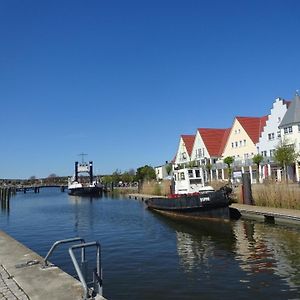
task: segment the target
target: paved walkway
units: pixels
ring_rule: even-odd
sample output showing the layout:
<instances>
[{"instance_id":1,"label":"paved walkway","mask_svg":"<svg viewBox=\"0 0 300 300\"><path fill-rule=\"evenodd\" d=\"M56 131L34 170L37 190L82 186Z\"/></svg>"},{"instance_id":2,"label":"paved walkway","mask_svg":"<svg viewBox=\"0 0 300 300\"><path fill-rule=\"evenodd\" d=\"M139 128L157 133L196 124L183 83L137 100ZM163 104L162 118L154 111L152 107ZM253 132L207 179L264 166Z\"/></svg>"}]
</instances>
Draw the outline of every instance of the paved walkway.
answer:
<instances>
[{"instance_id":1,"label":"paved walkway","mask_svg":"<svg viewBox=\"0 0 300 300\"><path fill-rule=\"evenodd\" d=\"M4 267L3 265L0 265L0 300L29 300L29 298L26 294L16 282L13 277L8 272Z\"/></svg>"},{"instance_id":2,"label":"paved walkway","mask_svg":"<svg viewBox=\"0 0 300 300\"><path fill-rule=\"evenodd\" d=\"M57 267L42 268L43 258L2 231L0 231L0 300L55 300L82 300L83 290L81 283L77 280ZM105 300L102 296L98 296L95 298Z\"/></svg>"}]
</instances>

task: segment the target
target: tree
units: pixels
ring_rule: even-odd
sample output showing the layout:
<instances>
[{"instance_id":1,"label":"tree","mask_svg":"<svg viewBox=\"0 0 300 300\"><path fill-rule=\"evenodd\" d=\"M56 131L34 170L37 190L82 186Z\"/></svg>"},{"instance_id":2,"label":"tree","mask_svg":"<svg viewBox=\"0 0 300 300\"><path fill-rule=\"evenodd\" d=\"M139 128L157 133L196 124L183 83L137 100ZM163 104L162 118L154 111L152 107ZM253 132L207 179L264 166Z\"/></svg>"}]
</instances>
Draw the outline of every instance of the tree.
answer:
<instances>
[{"instance_id":1,"label":"tree","mask_svg":"<svg viewBox=\"0 0 300 300\"><path fill-rule=\"evenodd\" d=\"M288 166L293 165L296 161L300 154L296 152L294 144L289 144L288 145L286 141L282 141L276 148L274 154L274 158L275 160L280 166L284 171L284 176L287 183L288 181L288 175L287 170Z\"/></svg>"},{"instance_id":2,"label":"tree","mask_svg":"<svg viewBox=\"0 0 300 300\"><path fill-rule=\"evenodd\" d=\"M121 170L120 172L117 168L116 172L115 170L111 176L113 184L114 183L119 183L120 180L121 182Z\"/></svg>"},{"instance_id":3,"label":"tree","mask_svg":"<svg viewBox=\"0 0 300 300\"><path fill-rule=\"evenodd\" d=\"M226 165L227 163L228 169L228 181L232 180L231 179L231 174L232 172L231 165L234 161L234 158L230 156L227 157L223 160Z\"/></svg>"},{"instance_id":4,"label":"tree","mask_svg":"<svg viewBox=\"0 0 300 300\"><path fill-rule=\"evenodd\" d=\"M142 180L140 181L155 179L156 177L155 171L153 167L146 165L145 166L138 168L136 174L136 179L137 181Z\"/></svg>"},{"instance_id":5,"label":"tree","mask_svg":"<svg viewBox=\"0 0 300 300\"><path fill-rule=\"evenodd\" d=\"M121 179L123 182L130 183L134 181L135 174L134 170L132 174L132 171L127 171L125 172L121 175Z\"/></svg>"},{"instance_id":6,"label":"tree","mask_svg":"<svg viewBox=\"0 0 300 300\"><path fill-rule=\"evenodd\" d=\"M257 169L257 183L259 183L259 166L260 164L263 160L264 159L262 155L261 154L257 154L253 156L252 160L255 165L256 163Z\"/></svg>"}]
</instances>

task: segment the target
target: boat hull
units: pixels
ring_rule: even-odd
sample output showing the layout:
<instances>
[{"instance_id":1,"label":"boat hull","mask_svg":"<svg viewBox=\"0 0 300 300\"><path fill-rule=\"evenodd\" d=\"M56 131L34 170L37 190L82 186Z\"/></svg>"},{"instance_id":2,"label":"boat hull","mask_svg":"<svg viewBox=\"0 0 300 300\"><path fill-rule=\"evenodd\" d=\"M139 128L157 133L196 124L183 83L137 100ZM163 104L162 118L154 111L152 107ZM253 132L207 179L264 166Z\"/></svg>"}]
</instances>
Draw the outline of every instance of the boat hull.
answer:
<instances>
[{"instance_id":1,"label":"boat hull","mask_svg":"<svg viewBox=\"0 0 300 300\"><path fill-rule=\"evenodd\" d=\"M80 196L100 196L102 193L102 187L80 187L76 188L69 188L68 191L69 195Z\"/></svg>"},{"instance_id":2,"label":"boat hull","mask_svg":"<svg viewBox=\"0 0 300 300\"><path fill-rule=\"evenodd\" d=\"M174 198L165 198L159 197L146 200L146 204L148 208L155 211L165 215L174 216L185 218L202 218L231 219L231 212L229 208L231 201L227 194L221 190L214 192L205 194L197 195L184 195Z\"/></svg>"}]
</instances>

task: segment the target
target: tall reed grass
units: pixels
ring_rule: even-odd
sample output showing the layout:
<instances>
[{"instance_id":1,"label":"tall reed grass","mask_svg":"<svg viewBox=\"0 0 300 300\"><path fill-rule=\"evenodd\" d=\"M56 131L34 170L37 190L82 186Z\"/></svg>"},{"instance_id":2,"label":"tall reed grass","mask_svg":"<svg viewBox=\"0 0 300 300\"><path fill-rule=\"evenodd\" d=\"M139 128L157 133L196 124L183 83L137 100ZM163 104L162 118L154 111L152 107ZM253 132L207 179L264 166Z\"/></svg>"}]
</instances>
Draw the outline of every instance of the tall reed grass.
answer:
<instances>
[{"instance_id":1,"label":"tall reed grass","mask_svg":"<svg viewBox=\"0 0 300 300\"><path fill-rule=\"evenodd\" d=\"M169 180L164 180L159 182L155 181L145 181L142 186L140 190L140 193L145 194L162 196L166 196L166 195L170 194L170 189L171 181Z\"/></svg>"},{"instance_id":2,"label":"tall reed grass","mask_svg":"<svg viewBox=\"0 0 300 300\"><path fill-rule=\"evenodd\" d=\"M297 184L275 183L267 183L265 184L258 184L252 185L252 193L255 205L260 206L293 209L300 209L300 188ZM235 191L237 202L242 203L242 199L241 186Z\"/></svg>"}]
</instances>

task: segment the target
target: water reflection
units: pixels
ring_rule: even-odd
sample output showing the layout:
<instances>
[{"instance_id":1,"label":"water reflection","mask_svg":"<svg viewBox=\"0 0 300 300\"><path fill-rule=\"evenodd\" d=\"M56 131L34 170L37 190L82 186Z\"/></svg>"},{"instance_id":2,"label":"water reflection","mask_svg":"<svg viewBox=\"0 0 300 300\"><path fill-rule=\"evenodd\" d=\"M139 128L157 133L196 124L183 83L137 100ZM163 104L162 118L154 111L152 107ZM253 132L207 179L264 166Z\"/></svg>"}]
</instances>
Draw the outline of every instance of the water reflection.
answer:
<instances>
[{"instance_id":1,"label":"water reflection","mask_svg":"<svg viewBox=\"0 0 300 300\"><path fill-rule=\"evenodd\" d=\"M94 229L94 222L95 218L94 214L95 214L93 202L100 200L103 196L92 196L94 197L88 196L83 197L79 196L74 196L68 195L69 202L72 204L74 212L73 216L74 218L73 223L74 227L74 231L77 236L82 232L89 231Z\"/></svg>"},{"instance_id":2,"label":"water reflection","mask_svg":"<svg viewBox=\"0 0 300 300\"><path fill-rule=\"evenodd\" d=\"M236 246L237 259L240 260L240 265L242 269L251 274L254 273L272 273L278 276L287 283L290 288L293 289L300 286L300 233L298 228L290 228L282 226L274 225L273 226L262 223L243 222L242 224L237 224L234 228L235 234L237 238L237 248Z\"/></svg>"},{"instance_id":3,"label":"water reflection","mask_svg":"<svg viewBox=\"0 0 300 300\"><path fill-rule=\"evenodd\" d=\"M1 192L0 194L1 210L2 213L5 214L9 215L10 209L10 203L11 193L9 192Z\"/></svg>"},{"instance_id":4,"label":"water reflection","mask_svg":"<svg viewBox=\"0 0 300 300\"><path fill-rule=\"evenodd\" d=\"M256 223L242 220L231 222L224 222L206 221L202 220L185 222L171 219L159 215L155 215L158 219L173 229L176 233L177 250L181 266L186 273L191 273L200 280L211 278L215 280L219 277L228 276L228 285L242 285L253 297L261 299L265 297L259 294L272 294L276 291L274 297L280 299L288 295L293 298L298 298L299 294L300 280L300 229L262 223Z\"/></svg>"},{"instance_id":5,"label":"water reflection","mask_svg":"<svg viewBox=\"0 0 300 300\"><path fill-rule=\"evenodd\" d=\"M177 250L180 260L181 265L187 273L188 272L209 266L209 261L212 257L224 254L230 252L235 248L236 238L233 231L233 223L224 221L192 220L182 220L170 219L160 216L156 216L162 221L172 228L176 232Z\"/></svg>"}]
</instances>

